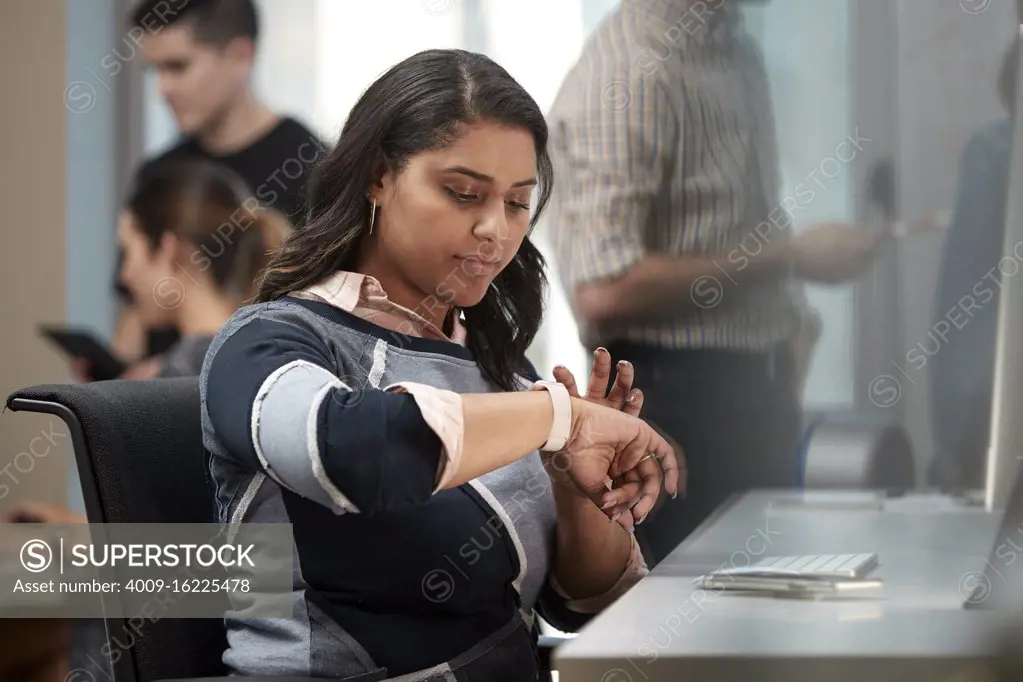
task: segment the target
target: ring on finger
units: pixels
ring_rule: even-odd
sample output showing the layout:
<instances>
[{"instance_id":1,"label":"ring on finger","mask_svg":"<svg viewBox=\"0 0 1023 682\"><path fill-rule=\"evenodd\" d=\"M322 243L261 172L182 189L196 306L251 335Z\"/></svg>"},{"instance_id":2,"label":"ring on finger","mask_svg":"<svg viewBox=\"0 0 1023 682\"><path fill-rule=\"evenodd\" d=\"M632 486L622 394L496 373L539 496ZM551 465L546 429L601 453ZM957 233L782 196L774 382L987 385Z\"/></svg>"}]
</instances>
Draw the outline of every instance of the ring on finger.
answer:
<instances>
[{"instance_id":1,"label":"ring on finger","mask_svg":"<svg viewBox=\"0 0 1023 682\"><path fill-rule=\"evenodd\" d=\"M658 466L659 475L662 481L664 476L663 471L660 465L660 459L656 453L650 452L640 459L637 466L648 459L652 459L657 462Z\"/></svg>"}]
</instances>

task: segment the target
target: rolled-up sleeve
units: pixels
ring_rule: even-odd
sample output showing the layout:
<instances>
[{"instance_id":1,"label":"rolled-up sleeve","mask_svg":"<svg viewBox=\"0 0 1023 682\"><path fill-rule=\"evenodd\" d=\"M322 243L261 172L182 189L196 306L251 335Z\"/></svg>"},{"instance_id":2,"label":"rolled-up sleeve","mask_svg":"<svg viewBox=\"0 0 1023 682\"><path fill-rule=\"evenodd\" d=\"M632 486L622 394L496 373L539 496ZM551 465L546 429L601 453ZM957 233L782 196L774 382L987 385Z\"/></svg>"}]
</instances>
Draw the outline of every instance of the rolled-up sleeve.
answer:
<instances>
[{"instance_id":1,"label":"rolled-up sleeve","mask_svg":"<svg viewBox=\"0 0 1023 682\"><path fill-rule=\"evenodd\" d=\"M464 417L461 396L451 391L413 382L402 382L384 389L408 393L412 395L424 419L440 439L442 446L441 462L437 474L437 482L435 490L440 490L448 484L457 470L462 458L464 435Z\"/></svg>"},{"instance_id":2,"label":"rolled-up sleeve","mask_svg":"<svg viewBox=\"0 0 1023 682\"><path fill-rule=\"evenodd\" d=\"M553 590L564 599L565 606L568 610L582 614L595 614L606 608L632 588L635 584L649 573L648 568L637 540L633 535L630 558L622 574L614 586L603 594L581 599L574 599L563 590L552 573L550 579Z\"/></svg>"},{"instance_id":3,"label":"rolled-up sleeve","mask_svg":"<svg viewBox=\"0 0 1023 682\"><path fill-rule=\"evenodd\" d=\"M411 392L378 389L346 372L339 372L326 346L315 333L295 324L256 318L237 330L217 349L204 376L206 410L218 442L240 464L262 471L283 487L340 513L366 513L423 503L435 492L438 480L448 471L442 439ZM433 393L432 403L455 409L451 403Z\"/></svg>"},{"instance_id":4,"label":"rolled-up sleeve","mask_svg":"<svg viewBox=\"0 0 1023 682\"><path fill-rule=\"evenodd\" d=\"M606 608L627 592L644 577L648 574L649 570L637 540L633 537L630 557L618 581L605 593L585 598L573 598L560 586L552 573L543 588L537 607L544 619L560 630L567 632L574 632L579 630L591 620L593 616Z\"/></svg>"},{"instance_id":5,"label":"rolled-up sleeve","mask_svg":"<svg viewBox=\"0 0 1023 682\"><path fill-rule=\"evenodd\" d=\"M552 158L557 179L548 226L561 279L569 291L584 283L618 276L644 257L646 226L655 201L673 165L680 145L681 123L665 86L658 78L629 76L626 63L592 64L577 67L564 86L550 116Z\"/></svg>"}]
</instances>

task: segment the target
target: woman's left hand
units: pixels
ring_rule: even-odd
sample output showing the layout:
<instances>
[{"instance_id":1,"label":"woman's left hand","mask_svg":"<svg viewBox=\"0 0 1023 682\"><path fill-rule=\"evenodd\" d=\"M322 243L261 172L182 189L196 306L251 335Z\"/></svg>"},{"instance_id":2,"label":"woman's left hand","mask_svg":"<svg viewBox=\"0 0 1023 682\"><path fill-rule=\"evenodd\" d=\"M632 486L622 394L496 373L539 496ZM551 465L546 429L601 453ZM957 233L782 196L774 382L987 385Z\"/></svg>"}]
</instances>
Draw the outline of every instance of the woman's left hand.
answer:
<instances>
[{"instance_id":1,"label":"woman's left hand","mask_svg":"<svg viewBox=\"0 0 1023 682\"><path fill-rule=\"evenodd\" d=\"M609 407L638 417L643 405L643 395L641 391L632 387L635 373L632 364L626 361L618 361L615 383L608 392L612 363L611 355L605 348L598 348L594 355L594 360L585 396L580 396L577 383L572 373L562 365L554 368L554 378L565 386L570 395ZM634 518L632 508L641 498L641 480L637 471L631 470L614 481L607 480L609 490L601 498L602 509L611 513L612 519L620 522L628 531L643 518ZM560 485L572 485L568 477L552 474L553 483Z\"/></svg>"}]
</instances>

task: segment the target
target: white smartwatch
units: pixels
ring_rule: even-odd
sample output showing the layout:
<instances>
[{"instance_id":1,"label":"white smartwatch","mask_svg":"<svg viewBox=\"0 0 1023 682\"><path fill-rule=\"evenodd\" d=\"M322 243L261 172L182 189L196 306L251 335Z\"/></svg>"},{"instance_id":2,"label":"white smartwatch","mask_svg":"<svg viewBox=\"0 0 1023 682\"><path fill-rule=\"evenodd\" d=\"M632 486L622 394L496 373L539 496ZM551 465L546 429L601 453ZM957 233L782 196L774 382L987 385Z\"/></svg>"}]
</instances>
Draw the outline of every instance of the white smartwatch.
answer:
<instances>
[{"instance_id":1,"label":"white smartwatch","mask_svg":"<svg viewBox=\"0 0 1023 682\"><path fill-rule=\"evenodd\" d=\"M554 416L551 429L546 442L539 449L546 452L555 452L564 448L570 436L572 416L572 410L571 399L565 386L557 382L546 381L540 380L533 385L532 390L547 390L553 405Z\"/></svg>"}]
</instances>

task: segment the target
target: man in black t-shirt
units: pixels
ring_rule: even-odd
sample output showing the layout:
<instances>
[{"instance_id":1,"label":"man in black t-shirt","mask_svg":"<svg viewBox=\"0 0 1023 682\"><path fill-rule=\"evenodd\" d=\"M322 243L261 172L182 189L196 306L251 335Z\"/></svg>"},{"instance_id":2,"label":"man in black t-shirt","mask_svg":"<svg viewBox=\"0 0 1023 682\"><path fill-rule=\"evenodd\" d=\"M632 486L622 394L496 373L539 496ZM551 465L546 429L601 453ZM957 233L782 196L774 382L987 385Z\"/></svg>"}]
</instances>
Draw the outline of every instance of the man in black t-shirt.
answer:
<instances>
[{"instance_id":1,"label":"man in black t-shirt","mask_svg":"<svg viewBox=\"0 0 1023 682\"><path fill-rule=\"evenodd\" d=\"M182 137L176 145L140 166L136 174L136 183L158 164L185 159L204 159L224 164L245 180L260 205L280 211L297 224L302 221L305 184L312 168L328 150L316 135L295 119L274 113L254 96L251 83L258 33L258 16L253 0L141 0L130 18L143 58L157 73L159 92L174 115ZM123 302L114 342L115 350L127 358L142 358L164 351L177 337L176 330L144 330L118 277L116 286Z\"/></svg>"}]
</instances>

